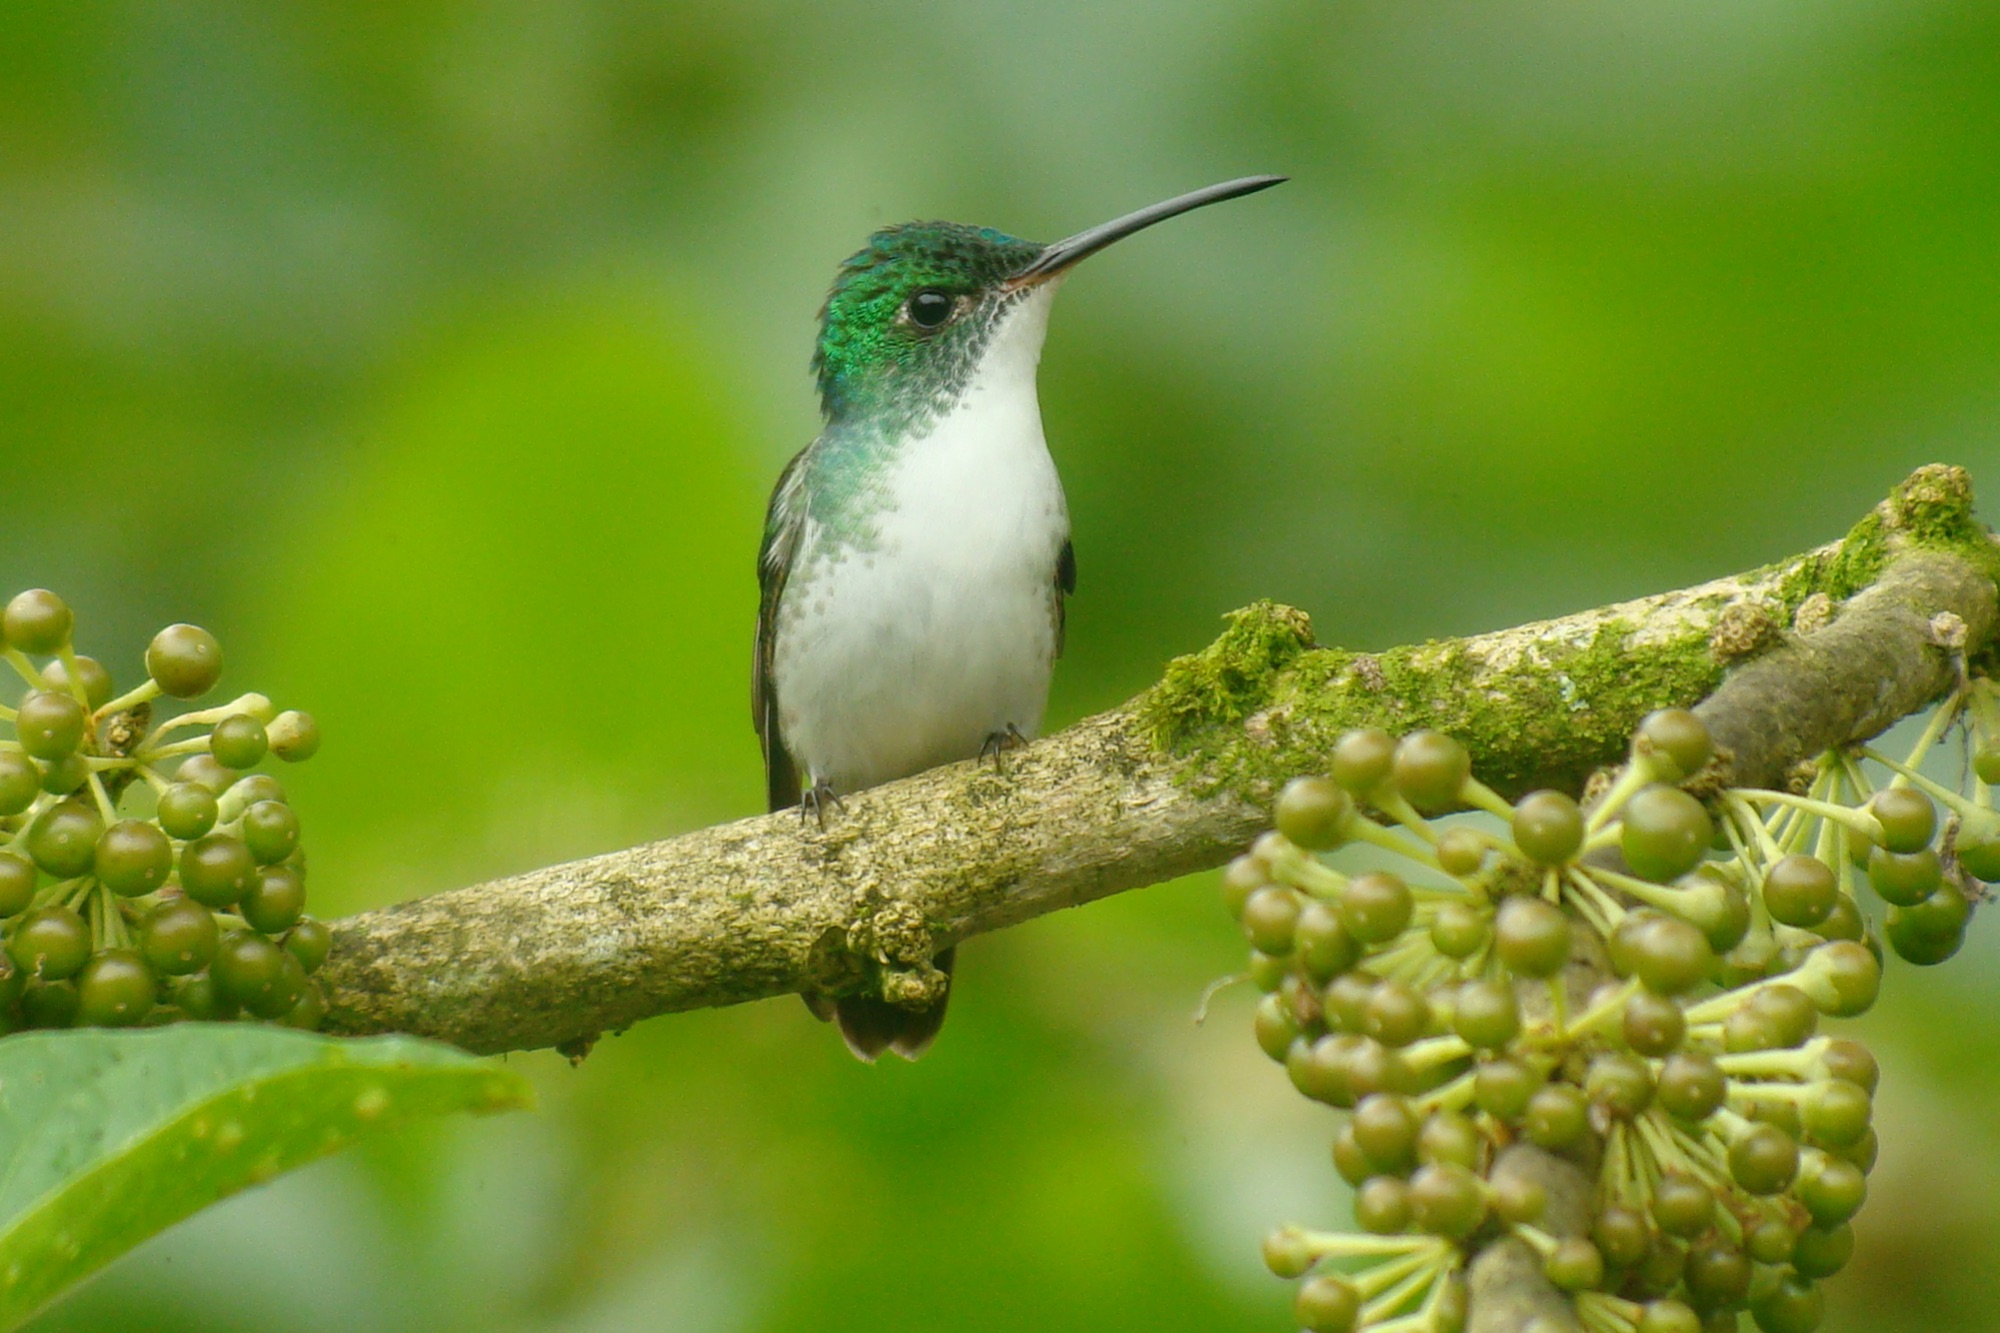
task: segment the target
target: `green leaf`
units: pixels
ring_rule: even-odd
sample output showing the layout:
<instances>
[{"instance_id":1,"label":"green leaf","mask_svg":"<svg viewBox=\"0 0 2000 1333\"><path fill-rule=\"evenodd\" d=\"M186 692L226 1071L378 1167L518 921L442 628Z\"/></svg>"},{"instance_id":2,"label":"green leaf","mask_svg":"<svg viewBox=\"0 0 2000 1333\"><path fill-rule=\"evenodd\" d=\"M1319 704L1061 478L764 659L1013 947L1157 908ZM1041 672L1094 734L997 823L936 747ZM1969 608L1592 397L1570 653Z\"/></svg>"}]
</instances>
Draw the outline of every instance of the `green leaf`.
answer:
<instances>
[{"instance_id":1,"label":"green leaf","mask_svg":"<svg viewBox=\"0 0 2000 1333\"><path fill-rule=\"evenodd\" d=\"M338 1150L366 1131L433 1114L527 1106L531 1090L519 1075L440 1044L409 1038L338 1039L277 1027L186 1023L151 1030L35 1032L0 1039L0 1328L12 1328L70 1286L149 1236L236 1191Z\"/></svg>"}]
</instances>

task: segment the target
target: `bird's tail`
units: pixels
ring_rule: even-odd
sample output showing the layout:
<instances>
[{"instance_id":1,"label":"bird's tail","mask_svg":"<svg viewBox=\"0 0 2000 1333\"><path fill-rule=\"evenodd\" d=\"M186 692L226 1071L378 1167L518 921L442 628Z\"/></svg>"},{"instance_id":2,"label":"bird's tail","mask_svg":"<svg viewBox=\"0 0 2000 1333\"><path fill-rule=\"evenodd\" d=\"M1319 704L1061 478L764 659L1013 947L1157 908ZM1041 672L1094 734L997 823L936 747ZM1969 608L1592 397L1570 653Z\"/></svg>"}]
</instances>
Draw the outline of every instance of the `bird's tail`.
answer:
<instances>
[{"instance_id":1,"label":"bird's tail","mask_svg":"<svg viewBox=\"0 0 2000 1333\"><path fill-rule=\"evenodd\" d=\"M807 1004L820 1019L835 1019L850 1051L860 1060L871 1064L888 1050L910 1061L919 1058L933 1043L945 1018L950 992L948 984L944 994L932 1005L919 1011L895 1006L875 996L857 995L838 998L828 1005L824 997L806 996ZM953 970L955 949L947 949L934 957L933 964L949 978Z\"/></svg>"}]
</instances>

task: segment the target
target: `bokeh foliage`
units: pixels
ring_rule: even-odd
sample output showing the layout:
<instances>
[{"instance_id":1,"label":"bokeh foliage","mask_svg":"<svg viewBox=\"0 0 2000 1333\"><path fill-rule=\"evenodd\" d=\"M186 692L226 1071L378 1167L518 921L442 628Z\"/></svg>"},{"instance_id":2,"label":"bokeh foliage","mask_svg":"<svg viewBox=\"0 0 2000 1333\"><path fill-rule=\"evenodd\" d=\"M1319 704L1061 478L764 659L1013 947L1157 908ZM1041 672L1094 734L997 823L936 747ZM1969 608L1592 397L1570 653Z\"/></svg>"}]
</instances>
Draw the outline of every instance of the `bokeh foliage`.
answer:
<instances>
[{"instance_id":1,"label":"bokeh foliage","mask_svg":"<svg viewBox=\"0 0 2000 1333\"><path fill-rule=\"evenodd\" d=\"M1091 262L1062 297L1043 371L1045 416L1070 493L1082 579L1051 721L1117 702L1257 595L1308 607L1324 641L1367 646L1488 628L1747 567L1831 537L1916 463L1947 458L1998 488L2000 15L1987 6L1881 0L1650 5L1160 4L100 3L23 0L0 15L0 572L68 594L128 670L158 623L200 620L231 644L236 676L317 713L329 743L290 783L315 847L315 903L335 913L752 811L759 785L745 696L756 540L766 485L815 424L804 366L817 299L833 266L875 224L926 214L1052 237L1191 186L1253 170L1291 171L1284 190L1171 224ZM41 1329L681 1330L1283 1327L1285 1291L1258 1271L1255 1242L1273 1220L1344 1221L1328 1132L1244 1037L1247 996L1226 994L1206 1028L1187 1022L1201 984L1237 965L1235 935L1200 879L1131 896L974 944L944 1040L919 1067L862 1070L793 1002L656 1021L603 1044L582 1069L517 1056L543 1094L539 1116L420 1132L247 1196L150 1245L36 1325ZM1884 1163L1829 1328L1982 1328L2000 1224L1994 969L1972 963L1896 985L1878 1023Z\"/></svg>"}]
</instances>

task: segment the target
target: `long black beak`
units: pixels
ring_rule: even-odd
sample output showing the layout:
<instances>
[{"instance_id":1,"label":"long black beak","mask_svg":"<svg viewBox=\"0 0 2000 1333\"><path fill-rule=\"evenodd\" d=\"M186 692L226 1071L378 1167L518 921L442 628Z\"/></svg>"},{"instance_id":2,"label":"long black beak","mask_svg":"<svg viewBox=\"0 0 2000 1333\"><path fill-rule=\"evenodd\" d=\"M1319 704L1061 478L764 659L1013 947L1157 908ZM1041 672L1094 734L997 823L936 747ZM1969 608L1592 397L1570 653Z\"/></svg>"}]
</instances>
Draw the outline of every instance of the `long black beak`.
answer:
<instances>
[{"instance_id":1,"label":"long black beak","mask_svg":"<svg viewBox=\"0 0 2000 1333\"><path fill-rule=\"evenodd\" d=\"M1049 245L1007 284L1018 289L1056 276L1083 259L1121 239L1164 220L1210 204L1251 194L1284 182L1288 177L1273 175L1257 175L1219 183L1149 206Z\"/></svg>"}]
</instances>

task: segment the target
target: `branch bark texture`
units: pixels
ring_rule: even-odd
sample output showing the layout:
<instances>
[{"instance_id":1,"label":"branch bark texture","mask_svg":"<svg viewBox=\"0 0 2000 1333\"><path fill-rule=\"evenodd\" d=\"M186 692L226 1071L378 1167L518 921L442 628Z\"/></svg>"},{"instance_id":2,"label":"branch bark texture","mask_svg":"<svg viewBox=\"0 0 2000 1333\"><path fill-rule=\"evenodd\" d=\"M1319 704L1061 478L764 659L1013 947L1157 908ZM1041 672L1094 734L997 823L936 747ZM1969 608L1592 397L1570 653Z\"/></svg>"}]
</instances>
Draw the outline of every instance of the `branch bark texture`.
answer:
<instances>
[{"instance_id":1,"label":"branch bark texture","mask_svg":"<svg viewBox=\"0 0 2000 1333\"><path fill-rule=\"evenodd\" d=\"M1994 546L1972 518L1964 473L1936 466L1918 472L1840 542L1771 566L1687 589L1497 632L1369 654L1317 646L1304 613L1264 603L1237 613L1214 645L1175 662L1146 694L1009 756L1006 769L960 763L848 798L823 830L789 812L742 820L655 843L399 904L339 921L325 975L333 995L331 1031L420 1033L484 1053L567 1044L662 1013L806 990L835 993L888 983L950 944L1050 912L1222 863L1256 836L1274 792L1291 775L1322 770L1335 738L1351 726L1439 727L1467 742L1480 775L1503 792L1580 784L1589 771L1620 758L1632 727L1652 707L1698 704L1738 669L1703 710L1742 779L1763 779L1827 745L1870 733L1939 694L1960 656L1989 642L1994 620Z\"/></svg>"}]
</instances>

